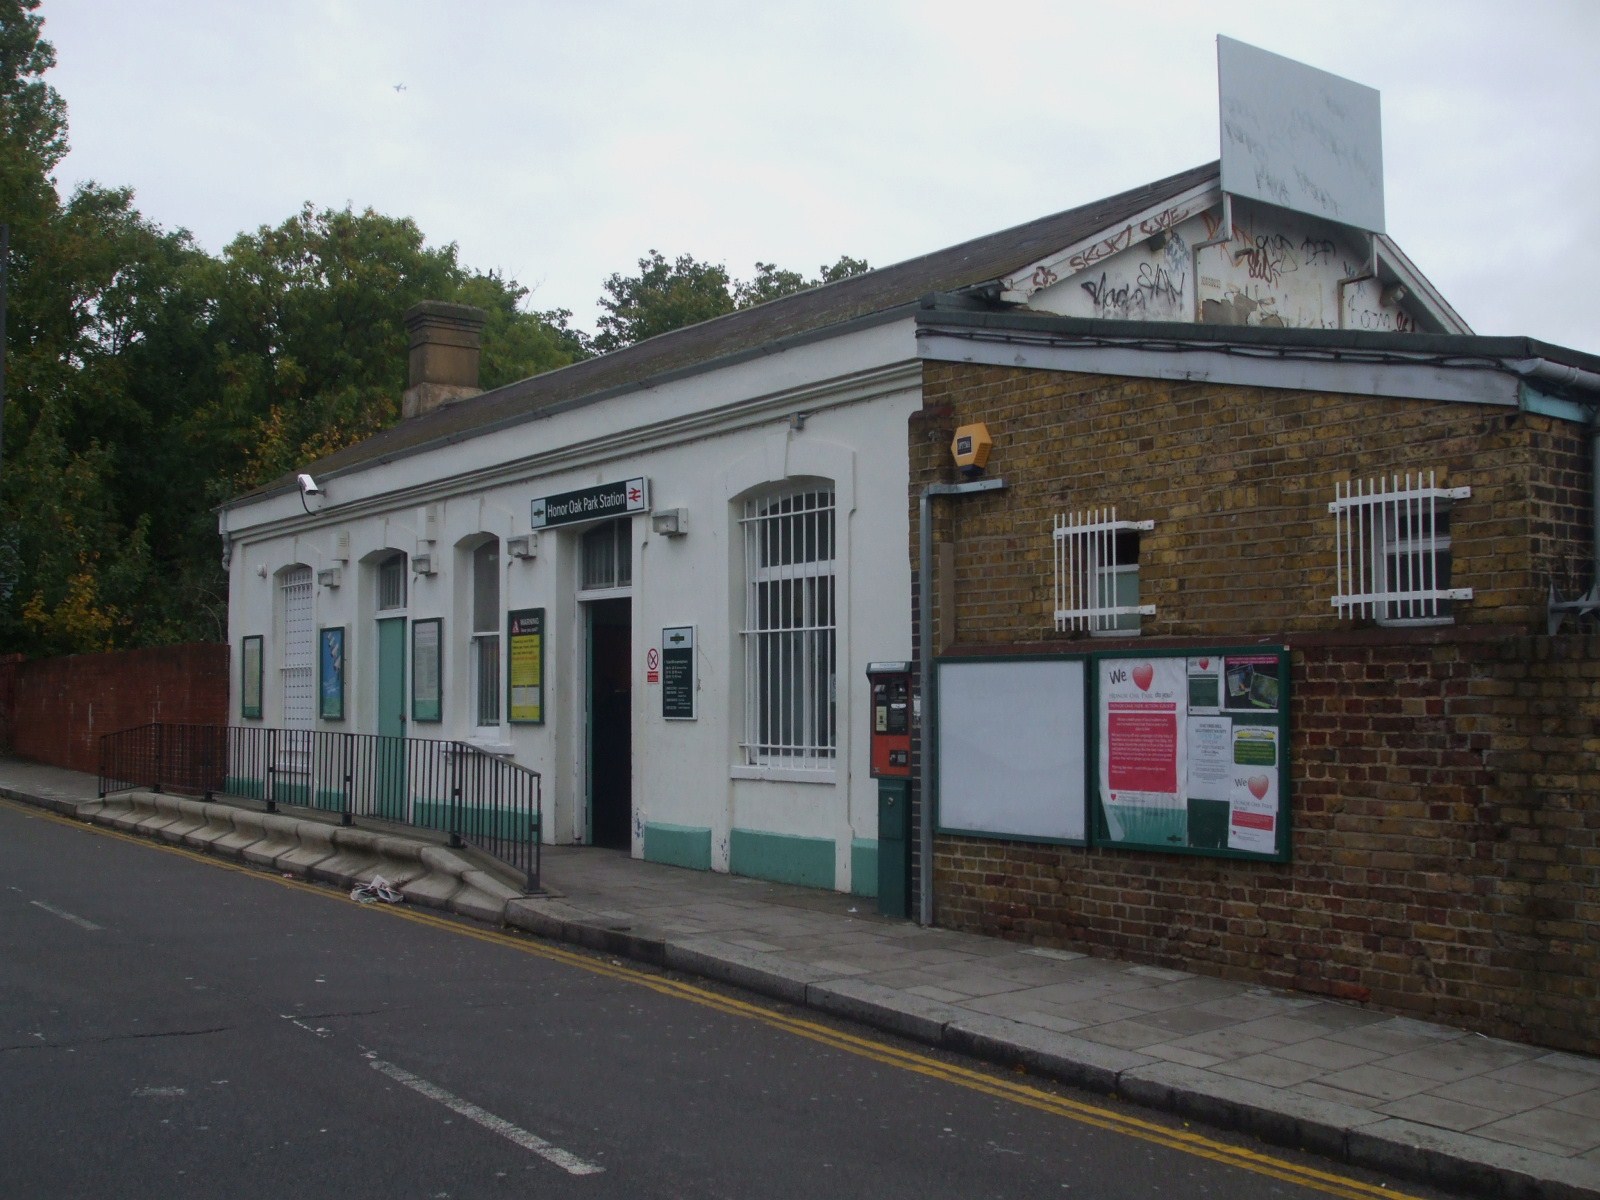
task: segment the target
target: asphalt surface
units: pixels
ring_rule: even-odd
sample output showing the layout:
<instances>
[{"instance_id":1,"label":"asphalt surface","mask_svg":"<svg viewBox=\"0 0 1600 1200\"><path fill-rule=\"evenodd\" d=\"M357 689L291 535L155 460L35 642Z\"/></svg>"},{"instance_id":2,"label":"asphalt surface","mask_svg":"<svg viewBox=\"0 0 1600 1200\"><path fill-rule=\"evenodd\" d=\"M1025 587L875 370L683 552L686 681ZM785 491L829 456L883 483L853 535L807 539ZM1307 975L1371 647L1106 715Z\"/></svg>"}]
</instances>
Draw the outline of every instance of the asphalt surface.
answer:
<instances>
[{"instance_id":1,"label":"asphalt surface","mask_svg":"<svg viewBox=\"0 0 1600 1200\"><path fill-rule=\"evenodd\" d=\"M1033 1093L1004 1078L771 1003L758 1003L437 915L357 905L342 894L0 805L0 1193L8 1197L546 1197L1028 1197L1035 1196L1260 1198L1382 1194L1347 1174L1310 1186L1273 1168L1284 1156L1245 1148L1230 1153L1181 1126L1060 1090ZM1390 1184L1389 1194L1432 1194Z\"/></svg>"}]
</instances>

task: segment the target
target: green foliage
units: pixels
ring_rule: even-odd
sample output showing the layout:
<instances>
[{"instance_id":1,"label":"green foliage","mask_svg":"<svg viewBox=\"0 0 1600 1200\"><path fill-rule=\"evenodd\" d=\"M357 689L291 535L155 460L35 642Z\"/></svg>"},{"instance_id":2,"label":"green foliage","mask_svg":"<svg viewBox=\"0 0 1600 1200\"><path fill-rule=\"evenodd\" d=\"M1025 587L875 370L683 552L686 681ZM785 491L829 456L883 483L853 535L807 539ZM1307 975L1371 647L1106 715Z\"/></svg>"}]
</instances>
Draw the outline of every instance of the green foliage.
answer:
<instances>
[{"instance_id":1,"label":"green foliage","mask_svg":"<svg viewBox=\"0 0 1600 1200\"><path fill-rule=\"evenodd\" d=\"M281 224L238 236L217 256L207 255L185 231L167 232L139 214L130 189L87 184L62 202L52 174L67 149L66 105L42 77L55 62L33 0L0 0L0 219L10 225L5 391L0 438L0 652L70 653L226 637L226 577L221 567L214 506L394 423L407 377L406 309L423 298L471 304L487 312L479 380L490 389L685 325L864 271L867 264L844 257L812 279L759 262L752 282L733 281L722 266L650 253L634 277L610 276L596 338L572 327L569 310L525 311L528 291L509 278L464 268L453 244L430 246L414 222L373 212L306 206Z\"/></svg>"},{"instance_id":2,"label":"green foliage","mask_svg":"<svg viewBox=\"0 0 1600 1200\"><path fill-rule=\"evenodd\" d=\"M602 313L592 348L606 353L679 328L865 272L870 269L866 262L843 255L834 265L819 267L819 277L807 280L800 273L757 261L755 278L749 281L732 280L723 264L702 263L685 254L670 262L654 248L638 262L639 273L628 277L614 272L604 283L605 294L598 300Z\"/></svg>"}]
</instances>

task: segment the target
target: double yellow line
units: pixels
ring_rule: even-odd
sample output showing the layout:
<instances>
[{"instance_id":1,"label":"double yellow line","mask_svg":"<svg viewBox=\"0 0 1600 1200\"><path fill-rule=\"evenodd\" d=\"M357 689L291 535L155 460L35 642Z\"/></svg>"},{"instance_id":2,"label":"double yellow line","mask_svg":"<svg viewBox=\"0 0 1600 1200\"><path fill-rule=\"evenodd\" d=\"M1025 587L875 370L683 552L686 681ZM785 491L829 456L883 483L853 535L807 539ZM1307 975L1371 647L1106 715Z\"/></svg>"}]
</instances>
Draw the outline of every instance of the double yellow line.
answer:
<instances>
[{"instance_id":1,"label":"double yellow line","mask_svg":"<svg viewBox=\"0 0 1600 1200\"><path fill-rule=\"evenodd\" d=\"M477 927L425 911L398 906L369 905L370 910L542 958L765 1025L856 1056L1087 1125L1348 1200L1420 1200L1390 1187L1373 1185L1103 1107L1065 1097L985 1071L961 1066L715 992L706 988L512 934ZM0 800L0 804L69 826L137 844L328 898L339 895L322 886L218 859L213 856Z\"/></svg>"}]
</instances>

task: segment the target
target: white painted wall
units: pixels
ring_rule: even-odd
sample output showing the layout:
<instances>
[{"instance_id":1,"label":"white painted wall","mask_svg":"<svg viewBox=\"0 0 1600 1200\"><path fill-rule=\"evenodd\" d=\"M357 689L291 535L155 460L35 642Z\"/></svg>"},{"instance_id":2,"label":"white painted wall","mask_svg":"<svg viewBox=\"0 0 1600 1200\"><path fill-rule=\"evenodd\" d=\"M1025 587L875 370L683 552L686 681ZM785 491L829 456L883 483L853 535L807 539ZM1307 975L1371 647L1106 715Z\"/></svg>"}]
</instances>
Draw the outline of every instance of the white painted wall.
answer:
<instances>
[{"instance_id":1,"label":"white painted wall","mask_svg":"<svg viewBox=\"0 0 1600 1200\"><path fill-rule=\"evenodd\" d=\"M712 828L714 866L725 871L731 827L831 838L837 847L836 885L849 889L851 838L876 836L876 784L868 775L866 661L911 658L907 419L921 404L912 325L901 320L685 379L325 480L327 495L308 517L297 494L267 497L223 511L222 526L231 543L230 625L236 698L240 638L262 633L269 681L279 660L273 611L277 574L290 564L342 568L341 586L314 588L315 625L346 627L346 721L318 726L362 733L376 730L376 561L388 551L431 555L437 573L410 576L406 617L444 621L444 722L409 726L411 736L470 739L476 733L470 689L470 555L466 548L483 532L504 540L528 533L532 498L643 475L651 480L653 507L686 509L689 534L676 539L653 535L647 514L632 522L634 853L644 821ZM740 765L742 554L736 502L749 489L798 477L831 479L836 493L838 756L835 771L804 782ZM502 608L546 608L545 725L504 727L491 743L544 775L546 837L559 843L579 840L584 831L584 615L578 598L581 525L542 531L534 560L503 559ZM675 624L698 627L699 717L693 723L662 720L660 687L645 682L645 653ZM263 723L281 724L268 687ZM347 561L337 559L340 533L348 536Z\"/></svg>"}]
</instances>

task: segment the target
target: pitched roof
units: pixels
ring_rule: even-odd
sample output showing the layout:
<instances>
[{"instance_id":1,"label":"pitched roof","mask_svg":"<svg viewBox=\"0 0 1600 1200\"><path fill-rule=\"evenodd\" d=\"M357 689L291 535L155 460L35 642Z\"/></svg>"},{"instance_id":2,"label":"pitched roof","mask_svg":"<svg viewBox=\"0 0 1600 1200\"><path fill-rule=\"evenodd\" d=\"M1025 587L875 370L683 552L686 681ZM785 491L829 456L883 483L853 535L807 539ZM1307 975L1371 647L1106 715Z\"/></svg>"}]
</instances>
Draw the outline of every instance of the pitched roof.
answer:
<instances>
[{"instance_id":1,"label":"pitched roof","mask_svg":"<svg viewBox=\"0 0 1600 1200\"><path fill-rule=\"evenodd\" d=\"M610 394L791 339L912 305L928 293L957 291L999 279L1058 250L1125 221L1159 201L1220 178L1215 161L1094 202L895 264L656 336L626 348L504 386L406 421L323 458L308 468L320 477L506 424L533 413ZM236 499L232 503L294 487L292 473Z\"/></svg>"}]
</instances>

